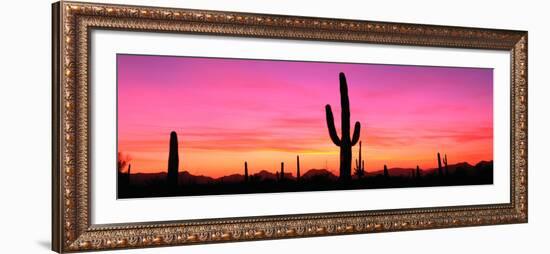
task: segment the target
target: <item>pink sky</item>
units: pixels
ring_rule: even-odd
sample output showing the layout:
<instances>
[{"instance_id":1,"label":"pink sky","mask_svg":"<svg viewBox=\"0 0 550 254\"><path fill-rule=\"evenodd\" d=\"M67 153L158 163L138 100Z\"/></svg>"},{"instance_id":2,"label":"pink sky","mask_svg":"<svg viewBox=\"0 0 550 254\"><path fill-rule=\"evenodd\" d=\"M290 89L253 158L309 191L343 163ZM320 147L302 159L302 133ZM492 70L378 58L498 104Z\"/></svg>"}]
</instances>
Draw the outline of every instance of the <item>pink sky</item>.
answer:
<instances>
[{"instance_id":1,"label":"pink sky","mask_svg":"<svg viewBox=\"0 0 550 254\"><path fill-rule=\"evenodd\" d=\"M481 160L493 160L493 69L466 68L278 61L127 55L117 55L118 85L118 150L131 157L132 172L158 172L167 170L169 135L171 131L177 131L179 143L180 170L214 177L235 173L242 173L244 161L248 161L249 172L254 173L263 170L276 171L282 161L289 166L288 170L293 173L296 155L300 155L302 169L327 168L338 174L338 148L330 140L325 120L324 105L331 104L337 129L340 136L339 72L345 72L348 83L352 127L355 121L362 122L361 137L363 144L363 155L367 171L380 170L385 163L390 167L412 167L431 168L437 166L436 152L446 153L450 164L464 161L474 164ZM353 158L357 158L358 146L353 148Z\"/></svg>"}]
</instances>

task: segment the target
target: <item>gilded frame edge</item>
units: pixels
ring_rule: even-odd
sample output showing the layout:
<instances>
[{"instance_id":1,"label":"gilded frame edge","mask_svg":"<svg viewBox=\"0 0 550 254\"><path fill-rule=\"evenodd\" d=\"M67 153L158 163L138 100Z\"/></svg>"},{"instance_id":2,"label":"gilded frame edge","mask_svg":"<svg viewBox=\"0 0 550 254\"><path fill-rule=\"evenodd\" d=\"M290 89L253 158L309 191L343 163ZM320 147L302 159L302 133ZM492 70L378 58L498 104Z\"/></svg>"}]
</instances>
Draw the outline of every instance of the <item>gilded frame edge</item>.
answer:
<instances>
[{"instance_id":1,"label":"gilded frame edge","mask_svg":"<svg viewBox=\"0 0 550 254\"><path fill-rule=\"evenodd\" d=\"M66 2L56 2L52 8L52 250L59 252L164 246L235 241L318 236L472 226L517 223L526 223L528 218L527 201L527 31L518 31L397 23L227 12L135 6ZM92 225L90 221L88 142L89 117L88 96L88 75L89 33L93 29L102 29L205 34L267 38L279 38L303 40L320 40L384 44L510 50L511 57L511 202L507 204L495 204L454 207L441 207L353 212L214 219L166 222L155 222L103 225Z\"/></svg>"}]
</instances>

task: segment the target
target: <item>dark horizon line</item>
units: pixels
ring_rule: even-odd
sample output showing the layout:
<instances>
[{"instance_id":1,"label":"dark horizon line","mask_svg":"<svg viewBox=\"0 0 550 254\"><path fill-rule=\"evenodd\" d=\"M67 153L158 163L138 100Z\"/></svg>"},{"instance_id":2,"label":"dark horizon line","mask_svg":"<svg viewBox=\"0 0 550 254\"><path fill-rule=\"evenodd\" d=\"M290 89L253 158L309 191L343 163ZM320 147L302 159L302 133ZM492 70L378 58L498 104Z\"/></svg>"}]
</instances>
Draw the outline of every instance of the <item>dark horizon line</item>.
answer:
<instances>
[{"instance_id":1,"label":"dark horizon line","mask_svg":"<svg viewBox=\"0 0 550 254\"><path fill-rule=\"evenodd\" d=\"M452 164L448 164L448 166L452 166L465 163L471 166L474 166L482 162L493 162L492 158L491 160L481 160L476 163L472 164L465 161L459 162ZM162 173L167 174L166 170L161 170L163 171L149 172L145 173L141 172L130 173L130 175L141 174L157 174ZM227 176L236 175L244 175L240 173L235 173L216 177L211 176L200 174L202 175L193 175L196 176L201 176L213 178L215 179ZM416 167L388 167L388 170L397 169L403 169L408 170L412 169L416 170ZM328 171L332 173L330 169L324 168L311 168L306 170L302 175L312 170L324 170ZM263 169L255 173L250 174L254 175L263 171L275 174L281 171L280 170L270 171L266 169ZM426 168L418 168L422 171L438 170L437 165L436 167ZM293 176L292 172L293 172L297 169L292 167L289 172L285 172L285 175L289 174ZM383 168L377 170L371 171L365 170L366 173L369 173L383 171ZM179 171L178 169L178 173L182 173L187 172L192 175L189 170L185 170ZM338 175L333 173L333 175L338 176Z\"/></svg>"}]
</instances>

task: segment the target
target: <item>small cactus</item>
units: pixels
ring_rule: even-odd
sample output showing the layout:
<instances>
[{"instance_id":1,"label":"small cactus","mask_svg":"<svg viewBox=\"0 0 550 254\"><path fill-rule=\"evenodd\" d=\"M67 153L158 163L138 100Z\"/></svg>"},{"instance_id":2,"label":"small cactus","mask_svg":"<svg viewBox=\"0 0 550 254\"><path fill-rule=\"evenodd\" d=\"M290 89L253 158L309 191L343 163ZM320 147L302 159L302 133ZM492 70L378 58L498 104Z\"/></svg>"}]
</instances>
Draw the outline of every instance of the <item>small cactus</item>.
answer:
<instances>
[{"instance_id":1,"label":"small cactus","mask_svg":"<svg viewBox=\"0 0 550 254\"><path fill-rule=\"evenodd\" d=\"M448 176L449 174L448 166L447 161L447 156L445 153L443 160L445 172L445 175Z\"/></svg>"},{"instance_id":2,"label":"small cactus","mask_svg":"<svg viewBox=\"0 0 550 254\"><path fill-rule=\"evenodd\" d=\"M280 181L283 181L285 177L284 168L284 162L281 162L280 177Z\"/></svg>"},{"instance_id":3,"label":"small cactus","mask_svg":"<svg viewBox=\"0 0 550 254\"><path fill-rule=\"evenodd\" d=\"M131 169L131 164L128 165L127 177L126 182L127 180L127 185L130 185L130 181Z\"/></svg>"},{"instance_id":4,"label":"small cactus","mask_svg":"<svg viewBox=\"0 0 550 254\"><path fill-rule=\"evenodd\" d=\"M358 159L355 160L356 167L355 170L355 174L358 178L362 178L364 175L365 171L364 164L364 160L362 160L362 143L360 140L359 145L359 152Z\"/></svg>"},{"instance_id":5,"label":"small cactus","mask_svg":"<svg viewBox=\"0 0 550 254\"><path fill-rule=\"evenodd\" d=\"M438 151L437 155L438 165L438 172L439 176L442 176L443 172L441 160L440 154Z\"/></svg>"},{"instance_id":6,"label":"small cactus","mask_svg":"<svg viewBox=\"0 0 550 254\"><path fill-rule=\"evenodd\" d=\"M248 168L247 160L246 162L245 160L244 167L244 181L247 182L249 181Z\"/></svg>"},{"instance_id":7,"label":"small cactus","mask_svg":"<svg viewBox=\"0 0 550 254\"><path fill-rule=\"evenodd\" d=\"M297 163L296 176L296 180L299 181L300 181L300 159L298 154L297 156Z\"/></svg>"}]
</instances>

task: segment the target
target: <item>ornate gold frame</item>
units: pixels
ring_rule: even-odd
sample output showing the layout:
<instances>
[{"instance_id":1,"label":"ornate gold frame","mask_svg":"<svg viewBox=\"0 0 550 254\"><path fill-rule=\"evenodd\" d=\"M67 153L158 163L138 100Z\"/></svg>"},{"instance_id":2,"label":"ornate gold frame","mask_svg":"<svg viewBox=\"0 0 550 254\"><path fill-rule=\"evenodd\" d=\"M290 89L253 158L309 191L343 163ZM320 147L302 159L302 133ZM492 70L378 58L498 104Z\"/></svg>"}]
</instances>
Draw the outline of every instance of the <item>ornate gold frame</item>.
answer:
<instances>
[{"instance_id":1,"label":"ornate gold frame","mask_svg":"<svg viewBox=\"0 0 550 254\"><path fill-rule=\"evenodd\" d=\"M527 31L517 31L395 23L301 17L195 10L64 2L53 3L52 14L52 58L53 108L52 129L53 139L52 178L52 249L61 252L131 248L251 240L410 230L527 222ZM92 225L90 221L89 150L89 109L88 98L90 34L91 29L102 29L203 34L286 39L338 41L364 43L506 50L511 52L511 202L503 204L350 212L195 220L104 225Z\"/></svg>"}]
</instances>

